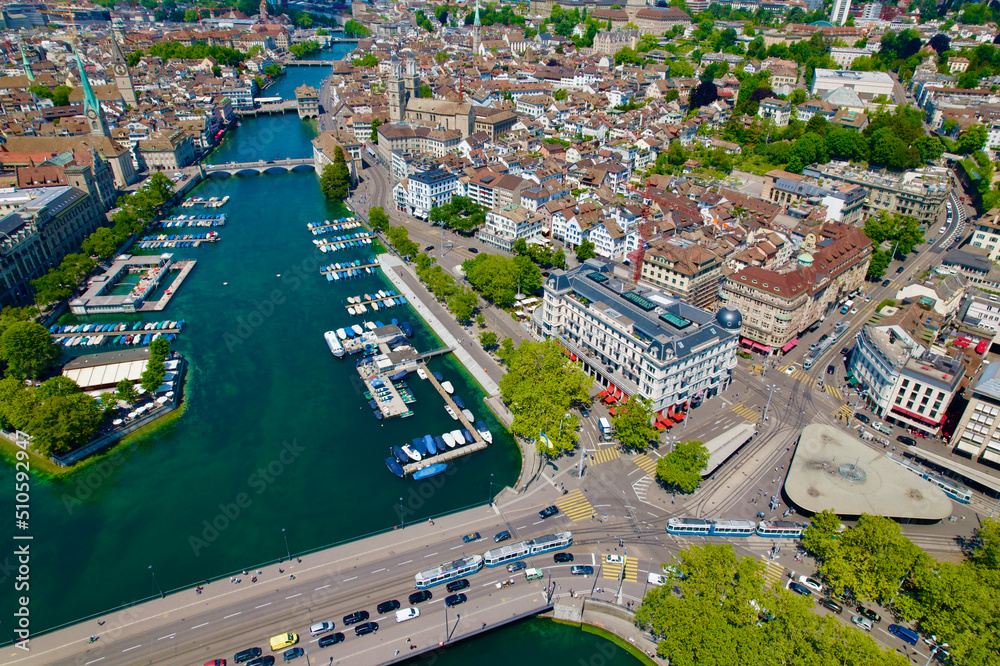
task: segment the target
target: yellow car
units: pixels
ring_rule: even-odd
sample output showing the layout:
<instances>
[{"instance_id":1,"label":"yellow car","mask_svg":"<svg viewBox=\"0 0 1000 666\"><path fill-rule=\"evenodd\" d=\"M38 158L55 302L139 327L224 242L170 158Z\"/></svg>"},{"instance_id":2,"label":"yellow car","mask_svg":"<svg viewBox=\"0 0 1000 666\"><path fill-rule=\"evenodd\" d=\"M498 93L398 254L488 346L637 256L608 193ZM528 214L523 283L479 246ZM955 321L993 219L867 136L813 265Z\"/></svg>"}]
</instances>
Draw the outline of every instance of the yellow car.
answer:
<instances>
[{"instance_id":1,"label":"yellow car","mask_svg":"<svg viewBox=\"0 0 1000 666\"><path fill-rule=\"evenodd\" d=\"M275 652L283 650L296 644L299 639L298 635L294 633L285 633L272 637L270 640L270 648Z\"/></svg>"}]
</instances>

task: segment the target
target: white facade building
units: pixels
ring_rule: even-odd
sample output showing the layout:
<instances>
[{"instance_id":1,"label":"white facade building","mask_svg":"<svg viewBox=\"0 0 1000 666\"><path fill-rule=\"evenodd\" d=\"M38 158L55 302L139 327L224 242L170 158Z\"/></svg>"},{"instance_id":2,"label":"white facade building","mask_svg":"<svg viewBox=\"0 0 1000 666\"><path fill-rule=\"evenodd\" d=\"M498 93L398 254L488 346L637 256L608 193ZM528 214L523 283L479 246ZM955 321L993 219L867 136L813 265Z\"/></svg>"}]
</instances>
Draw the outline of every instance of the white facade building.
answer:
<instances>
[{"instance_id":1,"label":"white facade building","mask_svg":"<svg viewBox=\"0 0 1000 666\"><path fill-rule=\"evenodd\" d=\"M542 218L531 211L519 205L509 205L497 211L491 210L487 212L484 227L477 233L477 237L486 244L508 252L512 251L514 242L520 239L530 241L541 236L544 227Z\"/></svg>"},{"instance_id":2,"label":"white facade building","mask_svg":"<svg viewBox=\"0 0 1000 666\"><path fill-rule=\"evenodd\" d=\"M844 26L850 16L851 0L835 0L834 6L831 16L831 23L836 26Z\"/></svg>"},{"instance_id":3,"label":"white facade building","mask_svg":"<svg viewBox=\"0 0 1000 666\"><path fill-rule=\"evenodd\" d=\"M894 99L894 83L891 77L885 72L860 72L848 70L834 70L816 68L811 90L811 95L821 97L831 91L846 87L853 89L860 99L866 103L871 102L875 97L885 96L891 103Z\"/></svg>"},{"instance_id":4,"label":"white facade building","mask_svg":"<svg viewBox=\"0 0 1000 666\"><path fill-rule=\"evenodd\" d=\"M459 185L458 177L441 169L433 169L420 173L415 173L409 177L408 194L408 204L412 215L425 220L432 209L438 206L450 203Z\"/></svg>"}]
</instances>

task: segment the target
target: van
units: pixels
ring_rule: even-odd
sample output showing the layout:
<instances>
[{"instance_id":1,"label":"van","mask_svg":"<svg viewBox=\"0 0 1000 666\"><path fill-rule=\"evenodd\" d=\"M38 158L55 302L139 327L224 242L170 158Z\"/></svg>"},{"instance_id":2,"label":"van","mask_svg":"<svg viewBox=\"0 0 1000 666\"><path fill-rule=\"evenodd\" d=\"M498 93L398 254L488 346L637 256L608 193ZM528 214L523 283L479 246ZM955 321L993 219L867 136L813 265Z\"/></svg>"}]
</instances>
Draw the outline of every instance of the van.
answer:
<instances>
[{"instance_id":1,"label":"van","mask_svg":"<svg viewBox=\"0 0 1000 666\"><path fill-rule=\"evenodd\" d=\"M884 434L891 435L892 433L892 426L881 422L875 422L872 426L872 428Z\"/></svg>"},{"instance_id":2,"label":"van","mask_svg":"<svg viewBox=\"0 0 1000 666\"><path fill-rule=\"evenodd\" d=\"M896 624L892 624L888 627L888 631L892 634L900 638L911 645L916 646L919 639L919 637L917 633L907 627Z\"/></svg>"},{"instance_id":3,"label":"van","mask_svg":"<svg viewBox=\"0 0 1000 666\"><path fill-rule=\"evenodd\" d=\"M397 623L403 622L419 616L420 614L419 610L415 608L410 607L402 609L396 611L395 615Z\"/></svg>"},{"instance_id":4,"label":"van","mask_svg":"<svg viewBox=\"0 0 1000 666\"><path fill-rule=\"evenodd\" d=\"M534 568L529 568L525 570L525 575L526 581L532 581L542 579L544 574L541 570Z\"/></svg>"},{"instance_id":5,"label":"van","mask_svg":"<svg viewBox=\"0 0 1000 666\"><path fill-rule=\"evenodd\" d=\"M599 427L601 431L603 437L607 439L611 437L611 422L606 418L602 417L598 419Z\"/></svg>"},{"instance_id":6,"label":"van","mask_svg":"<svg viewBox=\"0 0 1000 666\"><path fill-rule=\"evenodd\" d=\"M283 650L296 644L300 638L295 634L290 632L288 633L280 634L271 638L270 641L271 650L275 652Z\"/></svg>"}]
</instances>

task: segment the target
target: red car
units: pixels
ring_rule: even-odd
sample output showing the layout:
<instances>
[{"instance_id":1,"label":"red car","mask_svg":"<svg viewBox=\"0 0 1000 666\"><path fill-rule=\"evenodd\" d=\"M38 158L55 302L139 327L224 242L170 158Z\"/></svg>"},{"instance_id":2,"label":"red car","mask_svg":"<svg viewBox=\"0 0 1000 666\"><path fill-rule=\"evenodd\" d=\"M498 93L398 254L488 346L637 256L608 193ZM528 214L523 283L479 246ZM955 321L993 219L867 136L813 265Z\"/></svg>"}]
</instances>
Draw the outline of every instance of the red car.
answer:
<instances>
[{"instance_id":1,"label":"red car","mask_svg":"<svg viewBox=\"0 0 1000 666\"><path fill-rule=\"evenodd\" d=\"M204 666L226 666L227 662L225 659L217 659L206 662Z\"/></svg>"}]
</instances>

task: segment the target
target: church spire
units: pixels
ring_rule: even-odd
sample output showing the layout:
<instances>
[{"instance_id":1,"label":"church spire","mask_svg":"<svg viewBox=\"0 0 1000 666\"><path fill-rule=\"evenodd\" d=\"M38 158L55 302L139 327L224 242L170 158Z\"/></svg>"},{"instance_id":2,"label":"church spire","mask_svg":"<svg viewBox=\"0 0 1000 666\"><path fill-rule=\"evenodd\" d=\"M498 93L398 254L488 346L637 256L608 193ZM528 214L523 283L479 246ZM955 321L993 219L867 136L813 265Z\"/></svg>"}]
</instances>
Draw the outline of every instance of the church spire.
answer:
<instances>
[{"instance_id":1,"label":"church spire","mask_svg":"<svg viewBox=\"0 0 1000 666\"><path fill-rule=\"evenodd\" d=\"M137 98L128 67L127 61L123 55L118 43L116 36L112 34L111 41L112 70L113 69L117 88L124 102L131 107L138 107Z\"/></svg>"},{"instance_id":2,"label":"church spire","mask_svg":"<svg viewBox=\"0 0 1000 666\"><path fill-rule=\"evenodd\" d=\"M74 45L74 52L84 96L84 109L87 121L91 129L91 134L108 136L109 132L99 103L90 84L81 59L79 54Z\"/></svg>"},{"instance_id":3,"label":"church spire","mask_svg":"<svg viewBox=\"0 0 1000 666\"><path fill-rule=\"evenodd\" d=\"M30 82L35 82L35 77L31 68L30 62L24 50L23 42L19 46L22 57L23 68L27 77Z\"/></svg>"},{"instance_id":4,"label":"church spire","mask_svg":"<svg viewBox=\"0 0 1000 666\"><path fill-rule=\"evenodd\" d=\"M478 55L480 43L480 28L481 26L479 9L480 9L478 0L476 0L473 34L473 56Z\"/></svg>"}]
</instances>

